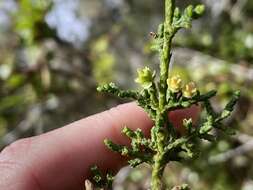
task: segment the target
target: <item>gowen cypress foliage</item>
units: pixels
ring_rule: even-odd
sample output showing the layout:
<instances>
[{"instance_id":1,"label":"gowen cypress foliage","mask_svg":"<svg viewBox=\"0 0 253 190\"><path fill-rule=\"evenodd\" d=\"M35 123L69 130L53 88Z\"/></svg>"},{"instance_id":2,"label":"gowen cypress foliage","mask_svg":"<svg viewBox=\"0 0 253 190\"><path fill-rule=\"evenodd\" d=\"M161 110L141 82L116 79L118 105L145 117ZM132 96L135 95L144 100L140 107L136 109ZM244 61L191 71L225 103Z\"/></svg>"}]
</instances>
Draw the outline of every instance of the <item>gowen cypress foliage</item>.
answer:
<instances>
[{"instance_id":1,"label":"gowen cypress foliage","mask_svg":"<svg viewBox=\"0 0 253 190\"><path fill-rule=\"evenodd\" d=\"M197 156L201 150L197 150L196 143L203 139L209 141L214 141L215 137L210 131L215 128L230 134L231 130L223 125L222 121L230 116L240 95L239 91L234 92L233 96L222 112L216 113L209 100L216 95L216 90L201 94L193 81L185 84L179 76L170 76L169 70L169 66L172 54L171 50L172 46L172 40L177 32L181 29L186 28L190 28L193 20L199 18L204 13L205 9L204 5L199 5L195 6L190 5L181 11L175 4L175 0L165 0L165 19L163 23L159 25L157 33L152 33L153 41L152 50L158 52L160 57L160 72L158 77L156 72L147 67L138 71L138 77L135 81L140 84L142 90L121 90L113 83L108 84L98 87L98 91L112 94L122 98L129 98L138 102L138 105L144 109L154 123L151 132L150 138L146 138L140 129L134 131L125 126L122 133L131 139L131 145L129 146L115 144L115 143L108 139L104 140L105 145L111 150L120 154L128 159L129 166L135 167L143 163L148 163L152 169L151 190L159 190L163 189L162 178L165 167L170 161L182 161ZM176 130L176 126L174 126L168 117L169 112L190 107L193 105L201 105L206 113L206 118L198 126L194 126L192 119L183 119L183 126L186 132L179 135ZM96 166L91 169L94 175L93 182L97 185L106 189L110 189L114 177L110 174L103 176ZM187 185L178 186L173 189L190 189Z\"/></svg>"}]
</instances>

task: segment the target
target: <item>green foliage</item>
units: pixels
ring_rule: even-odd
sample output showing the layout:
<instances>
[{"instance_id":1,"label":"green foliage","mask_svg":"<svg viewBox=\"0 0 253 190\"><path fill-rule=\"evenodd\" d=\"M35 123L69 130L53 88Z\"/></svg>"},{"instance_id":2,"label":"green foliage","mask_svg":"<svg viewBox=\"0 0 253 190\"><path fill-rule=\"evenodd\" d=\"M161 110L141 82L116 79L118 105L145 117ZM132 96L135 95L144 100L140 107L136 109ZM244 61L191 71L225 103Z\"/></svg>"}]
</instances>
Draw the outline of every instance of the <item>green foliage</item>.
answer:
<instances>
[{"instance_id":1,"label":"green foliage","mask_svg":"<svg viewBox=\"0 0 253 190\"><path fill-rule=\"evenodd\" d=\"M89 18L92 29L89 38L79 49L60 40L60 31L56 33L49 29L45 21L44 16L52 11L45 0L34 0L26 1L27 10L20 5L24 0L15 1L17 6L9 19L7 26L2 27L2 23L8 10L2 11L2 5L13 0L3 0L0 4L0 12L4 14L0 24L0 97L1 101L0 114L0 149L17 139L34 135L56 128L72 121L108 108L113 104L121 103L121 99L98 95L95 91L97 83L101 84L112 81L126 87L133 87L132 77L136 70L136 66L152 64L151 68L157 69L157 56L154 56L156 52L151 53L149 41L144 33L150 30L154 32L159 20L164 16L161 8L164 1L150 0L128 0L119 6L112 8L105 0L82 0L76 17ZM174 51L173 66L170 72L170 77L179 74L183 81L196 81L199 92L207 92L213 89L217 90L217 96L212 98L212 105L216 111L221 112L233 93L233 89L241 89L241 97L236 109L231 116L222 123L229 127L231 133L238 129L237 135L247 135L252 136L253 132L252 128L253 114L252 104L253 100L252 75L252 25L253 1L248 0L244 1L227 1L229 6L223 7L221 2L211 3L207 1L205 15L194 24L193 30L184 31L177 34L173 40ZM213 143L199 142L197 149L201 150L200 157L183 163L171 162L166 168L164 179L170 181L166 184L170 189L176 184L188 183L194 190L241 189L252 189L252 151L238 155L216 164L209 163L209 158L244 145L236 136L230 138L224 133L215 130L210 132L215 138ZM123 182L114 184L116 188L131 189L145 189L150 176L150 169L144 164L127 173ZM18 28L20 18L24 23L34 20L31 16L30 11L33 15L44 14L38 20L25 29L31 31L33 37L25 38L24 30ZM122 90L117 87L120 96L137 97L137 90ZM195 4L200 1L183 1L177 1L179 13L183 14L187 3ZM157 37L152 39L152 47L156 44L163 46L163 38L159 41ZM195 125L191 126L191 120L184 120L184 126L188 129L194 129ZM160 24L160 30L150 35L162 36L164 24ZM96 51L101 49L93 48L103 40L101 47L107 47L102 51ZM218 15L215 8L216 3L220 3ZM206 113L201 114L202 121L206 119ZM221 144L226 144L227 149L221 148ZM151 93L146 92L142 94L149 97ZM141 102L144 106L146 102L144 98ZM123 95L127 91L132 95ZM42 9L35 8L41 5ZM235 22L231 17L237 18ZM157 80L159 75L157 70ZM183 51L180 47L184 47ZM151 111L150 115L154 115Z\"/></svg>"},{"instance_id":2,"label":"green foliage","mask_svg":"<svg viewBox=\"0 0 253 190\"><path fill-rule=\"evenodd\" d=\"M46 12L49 8L51 4L50 0L37 1L29 0L21 0L19 3L20 8L19 6L18 12L14 15L16 18L16 29L21 37L28 45L32 45L34 41L39 39L41 37L47 35L49 35L51 31L46 24L42 21L44 18Z\"/></svg>"},{"instance_id":3,"label":"green foliage","mask_svg":"<svg viewBox=\"0 0 253 190\"><path fill-rule=\"evenodd\" d=\"M251 64L253 59L253 49L252 24L251 20L252 16L252 2L248 0L237 2L229 1L227 5L232 7L227 9L227 6L221 5L221 9L217 17L215 15L216 10L215 5L211 6L214 10L208 10L209 12L201 21L202 24L196 27L190 34L190 31L186 37L184 34L179 34L175 40L176 45L190 48L204 52L210 55L224 59L231 62L237 62L243 60ZM210 11L215 13L212 14L211 15ZM214 19L211 20L212 16Z\"/></svg>"},{"instance_id":4,"label":"green foliage","mask_svg":"<svg viewBox=\"0 0 253 190\"><path fill-rule=\"evenodd\" d=\"M111 51L109 49L109 41L108 37L104 36L103 36L99 38L94 42L92 43L91 47L92 57L93 69L93 73L94 77L99 84L103 84L110 81L114 78L112 70L113 70L115 63L115 58Z\"/></svg>"},{"instance_id":5,"label":"green foliage","mask_svg":"<svg viewBox=\"0 0 253 190\"><path fill-rule=\"evenodd\" d=\"M192 20L199 17L203 14L205 9L203 5L198 5L194 7L190 5L182 12L175 5L175 0L165 0L165 21L159 26L157 34L152 32L154 39L152 49L158 51L160 56L160 78L158 82L155 80L156 72L146 67L142 70L138 70L138 77L135 81L141 85L142 90L138 91L121 90L112 83L99 87L99 91L113 94L122 98L130 98L136 100L141 107L145 110L154 122L154 125L151 130L151 137L146 139L140 129L133 131L125 126L122 132L131 139L131 146L118 145L109 140L105 140L105 145L111 150L119 153L129 159L129 165L135 167L143 163L148 163L152 169L152 173L151 190L159 190L163 188L162 177L166 164L172 161L177 161L181 162L198 156L201 150L197 150L198 141L202 139L209 141L215 141L215 136L210 132L214 129L218 129L230 135L230 129L223 126L222 121L229 117L234 107L240 96L240 92L235 92L232 98L221 112L215 112L209 100L216 95L216 91L211 91L202 95L193 82L184 85L180 76L170 76L168 71L172 53L171 52L172 40L175 35L180 29L191 27ZM183 120L183 127L188 131L184 134L179 134L168 117L168 113L172 111L187 108L201 103L203 108L206 112L206 119L198 126L194 126L191 119ZM176 187L176 189L189 189L184 185L180 187Z\"/></svg>"},{"instance_id":6,"label":"green foliage","mask_svg":"<svg viewBox=\"0 0 253 190\"><path fill-rule=\"evenodd\" d=\"M94 177L93 176L93 181L94 183L97 187L106 189L110 189L112 188L112 184L114 177L111 173L107 173L106 176L103 176L103 175L97 167L98 166L93 166L91 169L92 173Z\"/></svg>"}]
</instances>

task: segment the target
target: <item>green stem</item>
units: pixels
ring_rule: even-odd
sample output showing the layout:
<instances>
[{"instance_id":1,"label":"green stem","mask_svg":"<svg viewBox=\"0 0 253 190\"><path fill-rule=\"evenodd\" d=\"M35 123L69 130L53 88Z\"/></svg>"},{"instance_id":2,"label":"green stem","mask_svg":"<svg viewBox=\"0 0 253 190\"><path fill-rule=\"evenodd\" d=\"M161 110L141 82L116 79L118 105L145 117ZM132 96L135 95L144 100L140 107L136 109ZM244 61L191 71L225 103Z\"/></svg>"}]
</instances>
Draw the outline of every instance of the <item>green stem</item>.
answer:
<instances>
[{"instance_id":1,"label":"green stem","mask_svg":"<svg viewBox=\"0 0 253 190\"><path fill-rule=\"evenodd\" d=\"M174 13L175 5L175 0L165 0L165 24L169 25L167 26L172 25Z\"/></svg>"},{"instance_id":2,"label":"green stem","mask_svg":"<svg viewBox=\"0 0 253 190\"><path fill-rule=\"evenodd\" d=\"M155 130L155 133L152 133L152 136L154 136L156 144L157 149L157 153L156 154L153 158L154 163L152 167L152 172L151 189L154 190L161 190L162 188L162 178L164 169L166 165L164 156L165 151L164 149L166 144L168 132L165 127L165 125L167 121L167 115L164 111L164 113L157 113L155 121L155 126L153 130Z\"/></svg>"},{"instance_id":3,"label":"green stem","mask_svg":"<svg viewBox=\"0 0 253 190\"><path fill-rule=\"evenodd\" d=\"M175 33L172 25L175 7L175 0L165 0L165 18L164 27L163 44L163 48L160 54L160 62L161 60L160 69L160 75L159 98L159 109L157 112L155 126L156 130L153 134L153 139L156 139L157 152L153 159L154 161L152 171L151 190L162 190L162 178L165 166L164 159L164 148L166 143L168 132L165 128L165 125L167 121L167 114L164 109L166 104L167 81L169 73L169 67L171 56L171 49L172 39Z\"/></svg>"},{"instance_id":4,"label":"green stem","mask_svg":"<svg viewBox=\"0 0 253 190\"><path fill-rule=\"evenodd\" d=\"M163 108L166 101L167 82L166 82L169 76L168 77L169 71L169 65L171 57L171 49L172 39L174 35L174 30L172 25L174 12L175 8L175 0L165 0L165 13L164 32L164 36L163 49L160 55L161 64L160 65L160 97L159 106L160 110Z\"/></svg>"},{"instance_id":5,"label":"green stem","mask_svg":"<svg viewBox=\"0 0 253 190\"><path fill-rule=\"evenodd\" d=\"M151 185L151 189L154 190L161 190L162 188L162 178L165 167L165 166L162 162L163 158L164 157L158 154L155 157L155 162L152 169L152 174Z\"/></svg>"}]
</instances>

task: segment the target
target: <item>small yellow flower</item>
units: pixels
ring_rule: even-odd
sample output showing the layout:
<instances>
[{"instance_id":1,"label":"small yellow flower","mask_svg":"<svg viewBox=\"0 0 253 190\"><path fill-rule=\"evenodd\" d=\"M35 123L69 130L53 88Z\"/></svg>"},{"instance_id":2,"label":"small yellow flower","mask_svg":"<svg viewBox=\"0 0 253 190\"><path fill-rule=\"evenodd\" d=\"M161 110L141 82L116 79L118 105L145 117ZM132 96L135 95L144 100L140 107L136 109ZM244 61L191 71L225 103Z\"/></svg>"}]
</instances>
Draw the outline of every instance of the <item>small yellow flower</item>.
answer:
<instances>
[{"instance_id":1,"label":"small yellow flower","mask_svg":"<svg viewBox=\"0 0 253 190\"><path fill-rule=\"evenodd\" d=\"M182 80L180 76L178 75L174 76L170 77L172 78L167 79L167 83L170 90L175 93L180 91L182 88Z\"/></svg>"},{"instance_id":2,"label":"small yellow flower","mask_svg":"<svg viewBox=\"0 0 253 190\"><path fill-rule=\"evenodd\" d=\"M184 88L183 89L183 96L187 98L190 98L194 96L197 92L196 84L193 82L189 82L191 83L186 84Z\"/></svg>"},{"instance_id":3,"label":"small yellow flower","mask_svg":"<svg viewBox=\"0 0 253 190\"><path fill-rule=\"evenodd\" d=\"M138 74L138 78L134 81L137 83L138 83L143 86L143 88L147 89L151 87L155 77L155 72L152 72L151 69L150 69L147 67L143 68L145 69L139 69L137 70Z\"/></svg>"}]
</instances>

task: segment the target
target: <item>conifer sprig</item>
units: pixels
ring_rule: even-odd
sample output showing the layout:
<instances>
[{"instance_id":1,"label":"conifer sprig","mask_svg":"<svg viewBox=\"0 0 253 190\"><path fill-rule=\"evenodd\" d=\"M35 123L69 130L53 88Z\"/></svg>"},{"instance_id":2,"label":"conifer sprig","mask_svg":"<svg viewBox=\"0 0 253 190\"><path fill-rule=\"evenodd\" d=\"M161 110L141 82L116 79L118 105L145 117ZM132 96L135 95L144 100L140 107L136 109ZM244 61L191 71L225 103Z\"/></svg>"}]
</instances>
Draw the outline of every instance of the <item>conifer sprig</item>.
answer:
<instances>
[{"instance_id":1,"label":"conifer sprig","mask_svg":"<svg viewBox=\"0 0 253 190\"><path fill-rule=\"evenodd\" d=\"M151 190L159 190L163 189L162 178L165 166L172 161L180 161L196 157L202 151L197 149L197 142L202 139L210 141L215 141L215 136L210 132L214 129L218 129L230 134L232 130L223 126L222 121L230 116L239 97L240 93L236 91L222 112L216 114L209 100L217 94L215 90L202 94L198 89L194 82L184 83L180 76L169 76L169 66L171 57L172 41L177 32L183 28L190 28L193 20L198 18L203 14L205 9L204 5L199 5L195 6L190 5L182 11L175 5L175 0L165 0L165 19L163 23L159 25L157 33L152 33L153 39L152 50L158 51L160 58L160 71L158 77L156 72L147 67L138 70L138 76L135 81L141 86L141 91L131 90L122 90L112 83L98 87L98 91L112 94L122 98L129 98L137 101L139 105L147 112L154 125L151 130L151 138L146 138L140 129L134 131L126 127L123 129L122 133L132 140L130 146L116 144L107 138L104 142L109 149L120 154L128 159L129 166L135 167L143 163L148 163L152 169ZM191 118L182 120L185 133L183 134L178 132L168 117L169 112L190 107L194 105L202 105L203 109L206 113L206 119L196 127ZM106 183L106 178L101 177L101 173L96 172L95 178L97 182L103 182L106 186L112 182ZM175 189L190 189L186 184ZM155 81L156 77L160 78Z\"/></svg>"}]
</instances>

